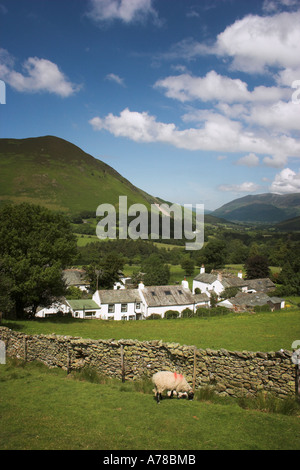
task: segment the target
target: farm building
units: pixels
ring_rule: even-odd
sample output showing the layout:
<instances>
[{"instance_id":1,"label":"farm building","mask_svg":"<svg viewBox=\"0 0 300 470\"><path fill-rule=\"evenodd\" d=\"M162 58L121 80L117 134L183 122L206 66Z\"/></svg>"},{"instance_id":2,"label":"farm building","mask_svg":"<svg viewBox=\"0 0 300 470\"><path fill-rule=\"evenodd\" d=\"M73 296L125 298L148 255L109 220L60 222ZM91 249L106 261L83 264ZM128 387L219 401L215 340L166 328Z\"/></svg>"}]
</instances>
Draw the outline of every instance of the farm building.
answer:
<instances>
[{"instance_id":1,"label":"farm building","mask_svg":"<svg viewBox=\"0 0 300 470\"><path fill-rule=\"evenodd\" d=\"M237 310L243 310L251 308L258 306L268 305L273 310L279 310L285 307L285 302L283 299L276 297L270 297L264 293L238 293L235 297L228 299L218 303L219 306L225 306L225 307Z\"/></svg>"},{"instance_id":2,"label":"farm building","mask_svg":"<svg viewBox=\"0 0 300 470\"><path fill-rule=\"evenodd\" d=\"M67 287L74 287L78 288L83 291L89 291L90 285L90 284L86 278L86 272L81 269L77 269L73 268L75 269L65 269L63 272L63 278Z\"/></svg>"},{"instance_id":3,"label":"farm building","mask_svg":"<svg viewBox=\"0 0 300 470\"><path fill-rule=\"evenodd\" d=\"M94 293L93 299L101 308L100 318L104 319L125 320L135 320L147 318L154 313L159 315L163 318L167 310L174 310L180 313L186 308L190 308L193 312L200 306L205 307L209 307L209 297L205 294L193 295L187 285L187 281L183 281L181 286L168 285L166 286L149 286L145 287L143 283L139 284L138 289L125 289L99 290Z\"/></svg>"},{"instance_id":4,"label":"farm building","mask_svg":"<svg viewBox=\"0 0 300 470\"><path fill-rule=\"evenodd\" d=\"M114 289L112 290L97 290L93 296L93 300L101 310L99 318L105 319L122 320L131 320L140 319L142 312L141 300L138 289Z\"/></svg>"},{"instance_id":5,"label":"farm building","mask_svg":"<svg viewBox=\"0 0 300 470\"><path fill-rule=\"evenodd\" d=\"M193 280L193 285L192 290L194 294L196 288L200 289L200 293L206 293L210 297L211 293L214 292L219 296L225 289L231 287L235 287L239 288L243 292L247 292L247 281L243 280L240 273L236 276L226 276L221 273L205 273L205 269L202 265L200 272Z\"/></svg>"}]
</instances>

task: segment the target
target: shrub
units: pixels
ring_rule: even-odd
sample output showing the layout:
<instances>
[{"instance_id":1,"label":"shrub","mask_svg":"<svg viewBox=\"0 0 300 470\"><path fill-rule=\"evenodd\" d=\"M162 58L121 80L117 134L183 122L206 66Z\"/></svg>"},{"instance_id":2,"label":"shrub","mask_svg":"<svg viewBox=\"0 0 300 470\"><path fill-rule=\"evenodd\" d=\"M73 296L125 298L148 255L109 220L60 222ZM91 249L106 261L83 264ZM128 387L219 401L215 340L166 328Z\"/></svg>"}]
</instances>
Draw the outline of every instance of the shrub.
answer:
<instances>
[{"instance_id":1,"label":"shrub","mask_svg":"<svg viewBox=\"0 0 300 470\"><path fill-rule=\"evenodd\" d=\"M200 307L196 309L195 316L198 317L208 316L208 311L210 310L204 307Z\"/></svg>"},{"instance_id":2,"label":"shrub","mask_svg":"<svg viewBox=\"0 0 300 470\"><path fill-rule=\"evenodd\" d=\"M224 315L229 313L229 310L225 307L215 307L209 308L199 307L196 312L196 316L201 317L207 317Z\"/></svg>"},{"instance_id":3,"label":"shrub","mask_svg":"<svg viewBox=\"0 0 300 470\"><path fill-rule=\"evenodd\" d=\"M154 313L153 313L145 319L150 320L158 320L162 318L160 314Z\"/></svg>"},{"instance_id":4,"label":"shrub","mask_svg":"<svg viewBox=\"0 0 300 470\"><path fill-rule=\"evenodd\" d=\"M164 318L167 319L173 319L178 318L179 314L179 312L174 310L169 310L165 312Z\"/></svg>"},{"instance_id":5,"label":"shrub","mask_svg":"<svg viewBox=\"0 0 300 470\"><path fill-rule=\"evenodd\" d=\"M185 308L181 313L181 318L190 318L194 316L194 312L189 308Z\"/></svg>"}]
</instances>

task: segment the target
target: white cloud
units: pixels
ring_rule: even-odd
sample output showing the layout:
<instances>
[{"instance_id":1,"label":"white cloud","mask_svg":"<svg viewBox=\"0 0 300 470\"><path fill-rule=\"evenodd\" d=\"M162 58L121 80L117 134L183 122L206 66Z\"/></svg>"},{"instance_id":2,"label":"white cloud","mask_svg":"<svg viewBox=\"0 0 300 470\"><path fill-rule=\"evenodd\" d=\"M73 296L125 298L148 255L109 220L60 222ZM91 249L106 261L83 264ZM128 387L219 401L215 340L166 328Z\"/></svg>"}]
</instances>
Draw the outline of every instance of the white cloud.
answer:
<instances>
[{"instance_id":1,"label":"white cloud","mask_svg":"<svg viewBox=\"0 0 300 470\"><path fill-rule=\"evenodd\" d=\"M229 26L221 33L218 35L215 47L219 55L228 56L233 58L233 68L249 72L265 72L268 67L291 68L299 67L300 45L300 30L299 26L300 18L300 11L295 12L285 12L270 16L261 17L256 15L249 15Z\"/></svg>"},{"instance_id":2,"label":"white cloud","mask_svg":"<svg viewBox=\"0 0 300 470\"><path fill-rule=\"evenodd\" d=\"M126 23L143 20L149 15L157 19L156 11L152 8L152 0L90 0L90 10L86 15L98 22L116 20L120 20Z\"/></svg>"},{"instance_id":3,"label":"white cloud","mask_svg":"<svg viewBox=\"0 0 300 470\"><path fill-rule=\"evenodd\" d=\"M154 86L158 88L162 88L166 90L166 95L167 97L176 99L182 102L198 99L205 102L214 100L230 102L244 100L248 92L247 89L247 84L238 79L234 80L220 75L214 71L210 71L205 77L194 77L188 74L184 74L176 76L171 76L156 82Z\"/></svg>"},{"instance_id":4,"label":"white cloud","mask_svg":"<svg viewBox=\"0 0 300 470\"><path fill-rule=\"evenodd\" d=\"M5 51L1 50L1 57L5 59L0 66L0 78L16 90L20 92L27 92L31 93L42 92L47 92L56 94L62 97L67 97L78 91L80 87L70 82L65 75L61 72L56 64L48 60L35 57L31 57L26 60L23 65L24 74L14 70L12 57Z\"/></svg>"},{"instance_id":5,"label":"white cloud","mask_svg":"<svg viewBox=\"0 0 300 470\"><path fill-rule=\"evenodd\" d=\"M300 79L300 65L299 67L289 68L287 68L278 72L278 73L275 77L277 84L283 86L291 87L294 81Z\"/></svg>"},{"instance_id":6,"label":"white cloud","mask_svg":"<svg viewBox=\"0 0 300 470\"><path fill-rule=\"evenodd\" d=\"M231 68L235 70L239 70L252 73L264 73L275 67L281 71L285 69L294 70L299 70L300 42L300 10L289 12L282 12L267 16L249 15L241 19L237 20L218 35L214 44L208 44L200 43L190 38L181 41L173 46L169 52L160 56L160 58L169 59L180 59L191 60L200 56L211 54L226 58L232 59ZM288 87L292 83L285 83ZM295 76L294 80L300 78Z\"/></svg>"},{"instance_id":7,"label":"white cloud","mask_svg":"<svg viewBox=\"0 0 300 470\"><path fill-rule=\"evenodd\" d=\"M133 112L126 108L117 116L110 113L105 118L96 117L89 121L95 130L100 130L104 129L118 137L126 137L137 142L161 142L170 144L178 148L183 148L189 150L212 150L220 152L250 152L268 155L283 155L300 156L300 143L291 137L283 136L285 137L268 136L262 137L252 132L248 132L243 129L242 123L227 118L219 114L207 111L203 111L203 121L200 128L189 128L181 130L176 127L174 123L168 123L158 122L155 117L150 115L146 112Z\"/></svg>"},{"instance_id":8,"label":"white cloud","mask_svg":"<svg viewBox=\"0 0 300 470\"><path fill-rule=\"evenodd\" d=\"M238 165L244 165L250 167L258 166L259 164L259 157L253 153L249 153L249 154L245 156L240 158L236 163Z\"/></svg>"},{"instance_id":9,"label":"white cloud","mask_svg":"<svg viewBox=\"0 0 300 470\"><path fill-rule=\"evenodd\" d=\"M241 184L221 185L219 185L218 188L220 191L229 192L246 193L250 193L258 191L260 188L260 186L252 182L245 182Z\"/></svg>"},{"instance_id":10,"label":"white cloud","mask_svg":"<svg viewBox=\"0 0 300 470\"><path fill-rule=\"evenodd\" d=\"M124 81L124 79L113 73L107 74L105 78L110 81L114 82L122 86L125 86Z\"/></svg>"},{"instance_id":11,"label":"white cloud","mask_svg":"<svg viewBox=\"0 0 300 470\"><path fill-rule=\"evenodd\" d=\"M300 192L300 171L298 174L289 168L284 168L280 173L276 175L274 180L269 188L271 192L282 194L293 193Z\"/></svg>"},{"instance_id":12,"label":"white cloud","mask_svg":"<svg viewBox=\"0 0 300 470\"><path fill-rule=\"evenodd\" d=\"M151 116L146 112L138 113L140 112L132 112L127 108L120 113L120 116L115 116L111 113L103 119L96 117L89 121L95 130L100 130L105 129L117 137L126 137L137 142L169 142L176 133L177 132L174 124L166 124L155 121L155 117Z\"/></svg>"},{"instance_id":13,"label":"white cloud","mask_svg":"<svg viewBox=\"0 0 300 470\"><path fill-rule=\"evenodd\" d=\"M287 102L280 101L270 106L265 106L259 105L252 107L250 115L248 120L257 125L274 130L280 132L296 130L300 130L300 112L299 106L295 104L291 101Z\"/></svg>"},{"instance_id":14,"label":"white cloud","mask_svg":"<svg viewBox=\"0 0 300 470\"><path fill-rule=\"evenodd\" d=\"M261 86L255 87L251 93L246 83L239 79L232 79L229 77L217 74L213 69L203 77L195 77L188 74L183 74L175 76L170 76L160 80L155 83L154 87L164 89L167 97L176 99L182 102L197 100L205 102L215 100L228 103L239 102L273 102L282 98L291 96L291 91L278 87L271 87Z\"/></svg>"}]
</instances>

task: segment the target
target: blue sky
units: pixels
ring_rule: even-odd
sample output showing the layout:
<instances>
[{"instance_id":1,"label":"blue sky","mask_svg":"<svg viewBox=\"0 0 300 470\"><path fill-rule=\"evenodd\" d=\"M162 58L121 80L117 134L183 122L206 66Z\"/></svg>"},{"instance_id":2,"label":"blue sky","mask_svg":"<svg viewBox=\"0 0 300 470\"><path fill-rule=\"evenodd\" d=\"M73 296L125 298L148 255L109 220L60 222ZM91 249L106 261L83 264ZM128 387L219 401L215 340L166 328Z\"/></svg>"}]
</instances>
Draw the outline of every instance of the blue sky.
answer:
<instances>
[{"instance_id":1,"label":"blue sky","mask_svg":"<svg viewBox=\"0 0 300 470\"><path fill-rule=\"evenodd\" d=\"M24 138L45 135L54 135L70 141L95 157L106 162L137 186L151 194L176 203L204 203L206 209L215 209L230 200L250 194L273 192L284 194L300 191L300 0L129 0L0 0L0 78L6 85L6 104L0 106L0 137Z\"/></svg>"}]
</instances>

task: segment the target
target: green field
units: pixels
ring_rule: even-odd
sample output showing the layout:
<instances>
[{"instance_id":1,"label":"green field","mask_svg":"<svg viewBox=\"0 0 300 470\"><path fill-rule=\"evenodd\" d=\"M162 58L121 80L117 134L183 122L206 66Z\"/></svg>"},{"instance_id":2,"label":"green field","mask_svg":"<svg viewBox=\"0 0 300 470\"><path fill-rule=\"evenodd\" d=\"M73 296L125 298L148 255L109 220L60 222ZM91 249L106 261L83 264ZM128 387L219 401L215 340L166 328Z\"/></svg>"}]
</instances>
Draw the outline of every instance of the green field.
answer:
<instances>
[{"instance_id":1,"label":"green field","mask_svg":"<svg viewBox=\"0 0 300 470\"><path fill-rule=\"evenodd\" d=\"M240 403L238 399L220 397L200 396L198 390L193 401L164 399L158 407L154 399L150 382L125 382L104 378L99 381L80 381L75 373L68 374L60 369L50 369L38 363L25 363L8 358L7 364L0 365L0 450L11 449L120 450L225 450L229 449L300 450L300 414L294 398L286 402L280 399L280 407L271 401L269 405L265 396L260 397L254 405L249 402ZM127 338L142 340L160 339L164 341L192 345L202 348L237 350L272 351L282 348L290 350L293 341L300 338L300 309L293 306L280 312L252 314L229 314L217 317L168 320L154 320L123 322L71 319L16 321L3 320L2 325L29 334L46 334L53 333L94 339ZM292 297L290 301L300 300Z\"/></svg>"},{"instance_id":2,"label":"green field","mask_svg":"<svg viewBox=\"0 0 300 470\"><path fill-rule=\"evenodd\" d=\"M191 402L186 400L166 399L157 405L151 392L139 388L132 383L125 383L109 380L104 383L93 383L81 381L59 369L48 369L40 363L25 363L9 360L6 365L0 365L0 450L7 450L155 450L267 450L300 450L300 423L297 409L290 415L241 408L236 401L223 399L216 403L195 399Z\"/></svg>"},{"instance_id":3,"label":"green field","mask_svg":"<svg viewBox=\"0 0 300 470\"><path fill-rule=\"evenodd\" d=\"M247 313L239 314L230 313L223 316L204 318L176 319L171 320L117 321L68 319L53 320L43 319L31 321L12 321L4 320L2 325L29 334L49 334L53 333L63 335L77 336L94 339L136 339L141 341L161 339L165 342L177 342L181 344L194 345L199 348L224 349L242 351L242 350L270 352L279 350L280 348L291 350L292 342L300 339L300 308L290 308L274 312L251 314Z\"/></svg>"}]
</instances>

